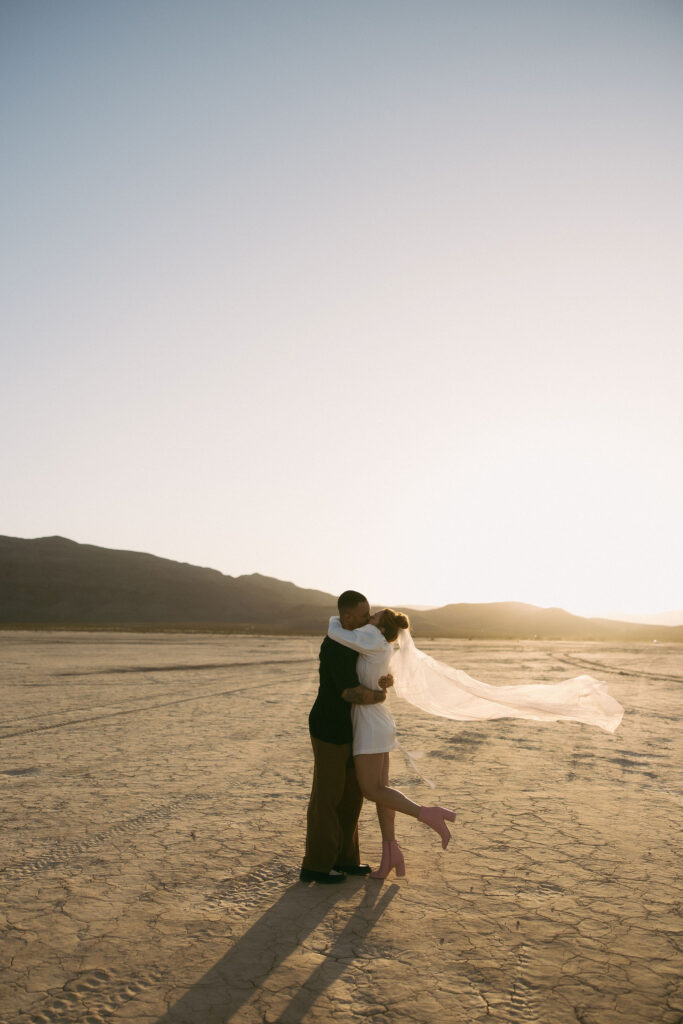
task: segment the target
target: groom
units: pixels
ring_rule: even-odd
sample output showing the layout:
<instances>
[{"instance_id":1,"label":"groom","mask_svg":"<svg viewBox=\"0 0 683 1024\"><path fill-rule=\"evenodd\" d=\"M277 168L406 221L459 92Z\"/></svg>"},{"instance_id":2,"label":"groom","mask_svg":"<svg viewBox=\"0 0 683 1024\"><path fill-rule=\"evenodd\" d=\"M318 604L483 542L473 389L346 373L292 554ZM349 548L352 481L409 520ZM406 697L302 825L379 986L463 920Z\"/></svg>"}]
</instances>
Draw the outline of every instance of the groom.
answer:
<instances>
[{"instance_id":1,"label":"groom","mask_svg":"<svg viewBox=\"0 0 683 1024\"><path fill-rule=\"evenodd\" d=\"M363 799L356 777L352 753L352 730L351 705L379 703L386 699L386 690L372 691L360 685L356 671L357 653L326 637L321 646L319 657L319 691L309 715L309 727L314 758L314 777L308 809L305 855L300 873L300 881L333 884L343 882L347 874L366 875L371 871L370 866L360 864L358 832L358 821ZM360 592L348 590L341 594L337 603L342 627L351 630L367 625L370 617L368 600ZM393 680L388 676L380 680L380 685L389 686Z\"/></svg>"}]
</instances>

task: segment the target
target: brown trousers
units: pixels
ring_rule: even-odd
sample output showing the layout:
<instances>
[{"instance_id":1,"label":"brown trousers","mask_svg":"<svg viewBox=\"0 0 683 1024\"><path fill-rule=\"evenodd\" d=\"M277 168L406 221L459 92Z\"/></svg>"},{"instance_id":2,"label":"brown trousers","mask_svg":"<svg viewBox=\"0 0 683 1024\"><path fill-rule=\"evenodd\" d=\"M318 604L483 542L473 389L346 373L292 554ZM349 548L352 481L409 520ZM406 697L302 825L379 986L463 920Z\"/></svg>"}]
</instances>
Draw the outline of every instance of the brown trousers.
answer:
<instances>
[{"instance_id":1,"label":"brown trousers","mask_svg":"<svg viewBox=\"0 0 683 1024\"><path fill-rule=\"evenodd\" d=\"M307 869L326 873L336 865L350 866L359 864L358 820L363 802L363 798L356 778L351 744L334 744L311 738L314 756L314 775L307 815L307 828L305 854L302 866Z\"/></svg>"}]
</instances>

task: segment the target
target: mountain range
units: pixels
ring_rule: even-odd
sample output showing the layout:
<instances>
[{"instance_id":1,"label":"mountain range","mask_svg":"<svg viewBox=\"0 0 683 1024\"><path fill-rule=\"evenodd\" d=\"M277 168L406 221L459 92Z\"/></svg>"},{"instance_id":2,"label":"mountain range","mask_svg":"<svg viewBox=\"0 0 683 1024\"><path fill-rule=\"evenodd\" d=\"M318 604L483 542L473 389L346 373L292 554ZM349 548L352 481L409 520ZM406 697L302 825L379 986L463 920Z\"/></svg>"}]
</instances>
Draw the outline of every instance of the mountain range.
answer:
<instances>
[{"instance_id":1,"label":"mountain range","mask_svg":"<svg viewBox=\"0 0 683 1024\"><path fill-rule=\"evenodd\" d=\"M181 629L271 633L325 633L328 616L336 612L336 596L255 573L234 577L206 568L141 553L81 544L59 536L25 539L0 536L0 626L7 627ZM558 608L543 608L514 601L482 604L450 604L440 608L420 609L402 608L409 613L414 633L419 636L482 639L558 639L610 641L683 642L683 626L670 626L581 618Z\"/></svg>"}]
</instances>

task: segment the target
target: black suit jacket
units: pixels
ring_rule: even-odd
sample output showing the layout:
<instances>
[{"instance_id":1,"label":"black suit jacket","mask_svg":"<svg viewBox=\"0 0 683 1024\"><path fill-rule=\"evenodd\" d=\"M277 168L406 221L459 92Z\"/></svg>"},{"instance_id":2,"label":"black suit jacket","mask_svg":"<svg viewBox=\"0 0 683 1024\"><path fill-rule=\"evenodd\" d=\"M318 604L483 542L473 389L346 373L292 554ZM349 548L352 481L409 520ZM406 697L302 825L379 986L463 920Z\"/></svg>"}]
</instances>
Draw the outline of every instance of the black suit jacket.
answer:
<instances>
[{"instance_id":1,"label":"black suit jacket","mask_svg":"<svg viewBox=\"0 0 683 1024\"><path fill-rule=\"evenodd\" d=\"M353 736L351 716L351 704L340 697L343 690L358 686L359 682L356 669L358 654L326 636L321 646L319 657L319 675L320 679L317 697L309 715L309 728L312 737L325 742L340 744L351 743Z\"/></svg>"}]
</instances>

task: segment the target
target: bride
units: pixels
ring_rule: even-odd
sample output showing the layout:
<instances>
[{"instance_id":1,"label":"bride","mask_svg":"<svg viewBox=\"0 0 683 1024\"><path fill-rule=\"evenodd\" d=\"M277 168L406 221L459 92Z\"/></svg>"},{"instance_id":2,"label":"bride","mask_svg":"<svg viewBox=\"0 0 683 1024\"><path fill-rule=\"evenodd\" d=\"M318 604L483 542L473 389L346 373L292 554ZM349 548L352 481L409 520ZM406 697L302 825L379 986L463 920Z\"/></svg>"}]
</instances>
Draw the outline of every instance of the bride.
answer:
<instances>
[{"instance_id":1,"label":"bride","mask_svg":"<svg viewBox=\"0 0 683 1024\"><path fill-rule=\"evenodd\" d=\"M624 709L607 691L606 684L585 674L559 683L495 686L476 680L463 671L437 661L415 647L409 631L409 619L404 615L386 607L372 616L367 625L353 630L344 630L337 615L330 619L328 634L331 639L358 652L357 671L360 683L369 689L380 690L379 679L391 671L396 677L395 693L400 697L429 713L460 721L485 720L512 717L544 722L573 721L596 726L613 734L621 721ZM454 812L442 807L423 807L410 800L398 790L389 787L389 752L397 745L394 721L384 704L352 705L353 751L357 779L364 797L375 802L382 836L382 860L379 868L370 875L374 878L384 878L394 868L398 877L405 874L404 859L395 838L395 812L399 811L426 823L441 835L443 848L447 846L451 835L444 821L456 819Z\"/></svg>"}]
</instances>

